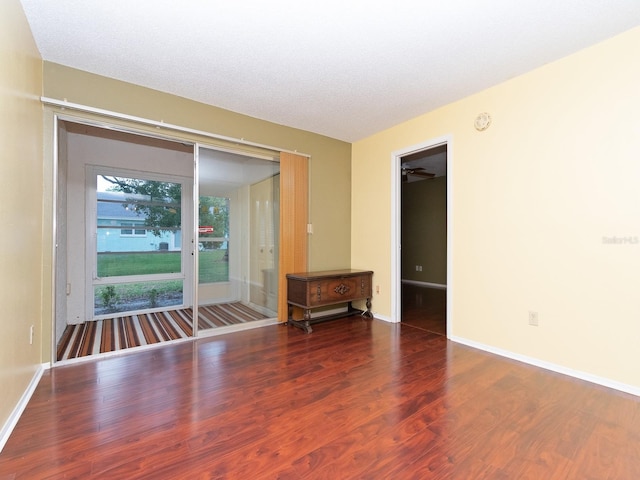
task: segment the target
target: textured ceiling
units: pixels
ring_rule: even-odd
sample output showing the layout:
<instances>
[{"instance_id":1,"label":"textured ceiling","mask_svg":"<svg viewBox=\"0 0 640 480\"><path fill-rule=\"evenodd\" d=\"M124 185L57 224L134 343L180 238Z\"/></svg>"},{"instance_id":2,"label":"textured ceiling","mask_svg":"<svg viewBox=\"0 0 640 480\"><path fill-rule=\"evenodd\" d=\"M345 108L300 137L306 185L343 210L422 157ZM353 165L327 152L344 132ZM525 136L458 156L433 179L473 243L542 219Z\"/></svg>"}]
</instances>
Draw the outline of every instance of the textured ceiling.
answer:
<instances>
[{"instance_id":1,"label":"textured ceiling","mask_svg":"<svg viewBox=\"0 0 640 480\"><path fill-rule=\"evenodd\" d=\"M387 0L241 0L237 1L201 0L21 0L43 59L177 95L244 114L352 142L560 58L640 24L640 0Z\"/></svg>"}]
</instances>

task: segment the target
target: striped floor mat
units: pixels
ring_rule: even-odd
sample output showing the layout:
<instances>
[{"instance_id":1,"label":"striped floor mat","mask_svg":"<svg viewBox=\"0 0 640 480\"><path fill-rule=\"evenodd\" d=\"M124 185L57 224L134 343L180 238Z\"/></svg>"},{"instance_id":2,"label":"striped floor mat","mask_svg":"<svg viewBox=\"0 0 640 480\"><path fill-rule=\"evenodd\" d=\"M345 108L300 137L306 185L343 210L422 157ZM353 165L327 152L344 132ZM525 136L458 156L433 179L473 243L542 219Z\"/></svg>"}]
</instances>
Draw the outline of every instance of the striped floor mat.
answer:
<instances>
[{"instance_id":1,"label":"striped floor mat","mask_svg":"<svg viewBox=\"0 0 640 480\"><path fill-rule=\"evenodd\" d=\"M239 302L226 304L217 304L198 307L198 329L204 329L215 328L235 324L248 322L260 319L264 319L268 317ZM191 309L188 310L192 314Z\"/></svg>"},{"instance_id":2,"label":"striped floor mat","mask_svg":"<svg viewBox=\"0 0 640 480\"><path fill-rule=\"evenodd\" d=\"M190 337L192 335L193 313L192 308L125 316L67 326L57 347L57 357L58 361L125 349L133 347ZM198 307L198 328L203 330L268 318L268 317L238 302L227 304L220 304Z\"/></svg>"}]
</instances>

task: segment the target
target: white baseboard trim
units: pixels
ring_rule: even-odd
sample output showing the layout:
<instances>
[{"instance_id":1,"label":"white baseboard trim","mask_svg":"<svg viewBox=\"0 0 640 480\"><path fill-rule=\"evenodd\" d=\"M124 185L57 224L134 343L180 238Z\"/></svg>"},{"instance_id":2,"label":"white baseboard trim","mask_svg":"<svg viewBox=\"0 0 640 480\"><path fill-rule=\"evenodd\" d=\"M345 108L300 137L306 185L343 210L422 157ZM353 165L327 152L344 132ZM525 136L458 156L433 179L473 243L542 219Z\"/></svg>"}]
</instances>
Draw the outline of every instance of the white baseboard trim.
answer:
<instances>
[{"instance_id":1,"label":"white baseboard trim","mask_svg":"<svg viewBox=\"0 0 640 480\"><path fill-rule=\"evenodd\" d=\"M494 354L511 359L548 370L602 386L634 395L635 396L640 396L640 388L635 386L615 381L607 378L594 375L530 357L480 343L460 337L454 336L448 337L452 341Z\"/></svg>"},{"instance_id":2,"label":"white baseboard trim","mask_svg":"<svg viewBox=\"0 0 640 480\"><path fill-rule=\"evenodd\" d=\"M378 314L380 313L374 312L373 311L374 318L380 320L390 323L397 323L399 322L395 322L389 317Z\"/></svg>"},{"instance_id":3,"label":"white baseboard trim","mask_svg":"<svg viewBox=\"0 0 640 480\"><path fill-rule=\"evenodd\" d=\"M447 285L446 284L442 284L426 282L412 280L402 279L401 282L402 283L410 284L420 286L431 288L446 289Z\"/></svg>"},{"instance_id":4,"label":"white baseboard trim","mask_svg":"<svg viewBox=\"0 0 640 480\"><path fill-rule=\"evenodd\" d=\"M35 390L45 370L49 368L49 364L42 364L39 365L26 389L22 395L19 401L7 420L0 430L0 453L1 453L12 432Z\"/></svg>"}]
</instances>

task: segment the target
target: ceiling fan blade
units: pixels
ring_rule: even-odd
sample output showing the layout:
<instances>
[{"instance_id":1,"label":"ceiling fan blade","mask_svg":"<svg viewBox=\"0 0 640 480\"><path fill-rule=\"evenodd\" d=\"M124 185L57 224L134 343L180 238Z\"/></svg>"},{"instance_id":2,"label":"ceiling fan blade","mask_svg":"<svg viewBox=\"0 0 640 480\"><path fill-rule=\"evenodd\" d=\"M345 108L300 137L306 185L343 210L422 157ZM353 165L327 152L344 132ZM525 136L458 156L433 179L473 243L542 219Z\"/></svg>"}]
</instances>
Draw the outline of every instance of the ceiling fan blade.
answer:
<instances>
[{"instance_id":1,"label":"ceiling fan blade","mask_svg":"<svg viewBox=\"0 0 640 480\"><path fill-rule=\"evenodd\" d=\"M422 177L425 178L432 178L436 176L434 173L417 171L412 171L407 173L409 174Z\"/></svg>"}]
</instances>

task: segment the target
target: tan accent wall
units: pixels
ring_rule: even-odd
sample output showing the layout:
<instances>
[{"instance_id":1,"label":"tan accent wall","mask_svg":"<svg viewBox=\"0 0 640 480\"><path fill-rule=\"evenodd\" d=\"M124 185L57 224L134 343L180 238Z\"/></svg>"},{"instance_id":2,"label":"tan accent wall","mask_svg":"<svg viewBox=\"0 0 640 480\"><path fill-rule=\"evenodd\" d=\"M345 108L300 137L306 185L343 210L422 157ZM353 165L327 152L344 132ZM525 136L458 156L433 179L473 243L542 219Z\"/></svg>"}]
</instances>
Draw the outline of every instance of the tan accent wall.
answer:
<instances>
[{"instance_id":1,"label":"tan accent wall","mask_svg":"<svg viewBox=\"0 0 640 480\"><path fill-rule=\"evenodd\" d=\"M446 224L446 184L447 178L443 176L428 180L406 183L402 185L401 200L402 204L401 213L401 258L401 279L442 285L446 285L447 281L446 274L447 245ZM416 271L416 266L422 267L420 271Z\"/></svg>"},{"instance_id":2,"label":"tan accent wall","mask_svg":"<svg viewBox=\"0 0 640 480\"><path fill-rule=\"evenodd\" d=\"M48 62L44 62L44 97L55 99L188 128L298 152L310 155L309 166L308 217L313 226L313 234L308 236L308 269L315 270L348 268L351 261L350 221L351 183L351 144L327 137L261 120L165 93ZM88 118L93 116L72 111L48 108L45 115L45 139L53 138L53 112ZM53 172L45 171L44 183L46 191L48 185L53 184ZM45 143L45 160L53 157L53 145ZM51 217L45 216L45 233L52 230ZM50 357L50 344L43 344L43 354L46 359ZM175 132L162 131L153 129L154 133L175 136ZM45 201L53 202L52 193L45 193ZM44 316L49 319L52 315L49 309ZM44 327L49 328L51 322L47 320ZM45 301L45 308L52 303Z\"/></svg>"},{"instance_id":3,"label":"tan accent wall","mask_svg":"<svg viewBox=\"0 0 640 480\"><path fill-rule=\"evenodd\" d=\"M0 428L6 423L41 363L42 323L42 290L43 235L42 224L43 200L42 188L43 174L42 151L42 109L39 101L42 85L42 64L19 0L5 0L0 3L0 107L0 215L3 233L0 237L0 303L3 309L0 325ZM29 344L30 328L34 325L34 344Z\"/></svg>"},{"instance_id":4,"label":"tan accent wall","mask_svg":"<svg viewBox=\"0 0 640 480\"><path fill-rule=\"evenodd\" d=\"M353 144L352 182L352 267L375 270L375 283L381 285L381 293L373 298L374 310L391 317L391 196L390 165L392 152L451 134L449 159L452 163L452 227L453 243L451 332L454 336L627 385L640 387L637 344L640 337L640 303L638 297L640 262L640 89L640 63L638 59L639 27L560 60ZM481 111L492 115L492 125L484 132L475 131L474 120ZM528 311L538 311L539 327L528 326Z\"/></svg>"},{"instance_id":5,"label":"tan accent wall","mask_svg":"<svg viewBox=\"0 0 640 480\"><path fill-rule=\"evenodd\" d=\"M261 120L146 88L100 76L52 63L44 62L44 96L136 116L258 143L277 147L310 155L309 220L314 224L314 233L309 238L309 268L316 270L340 268L348 268L350 264L350 240L351 144L327 137ZM305 105L301 104L299 109L304 110Z\"/></svg>"}]
</instances>

